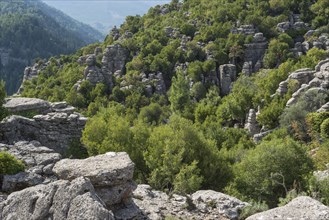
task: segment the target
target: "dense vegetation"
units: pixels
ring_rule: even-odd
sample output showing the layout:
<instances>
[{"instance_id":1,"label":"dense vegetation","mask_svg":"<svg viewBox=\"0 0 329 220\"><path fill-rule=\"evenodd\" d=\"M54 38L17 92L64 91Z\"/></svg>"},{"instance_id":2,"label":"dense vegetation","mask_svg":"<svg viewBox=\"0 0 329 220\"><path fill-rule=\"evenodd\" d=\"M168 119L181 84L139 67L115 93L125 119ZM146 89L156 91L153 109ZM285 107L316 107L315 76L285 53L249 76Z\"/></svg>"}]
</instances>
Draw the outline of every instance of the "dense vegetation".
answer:
<instances>
[{"instance_id":1,"label":"dense vegetation","mask_svg":"<svg viewBox=\"0 0 329 220\"><path fill-rule=\"evenodd\" d=\"M292 71L305 67L314 68L317 63L329 56L327 51L314 48L298 58L288 53L294 45L294 39L303 36L307 30L291 31L282 34L277 31L276 24L288 20L290 13L300 13L302 20L309 23L322 34L328 32L328 14L326 0L313 1L255 0L220 1L214 0L191 0L180 3L174 0L167 6L170 12L164 15L160 13L160 7L151 8L145 16L128 17L119 30L122 34L129 30L134 36L115 42L110 34L103 43L96 44L83 48L73 55L50 59L51 64L34 79L25 83L24 96L37 97L53 101L65 100L79 108L81 112L90 117L83 133L82 141L91 156L109 151L126 151L137 165L136 180L140 182L147 182L156 188L170 192L189 193L201 188L223 191L246 201L252 201L262 208L263 201L272 207L284 203L295 195L302 192L312 195L317 194L327 205L329 200L327 187L328 181L318 182L311 178L313 170L324 169L329 160L329 113L312 113L329 100L327 94L314 95L305 102L303 98L290 108L285 108L286 103L296 89L294 82L289 84L287 95L272 97L281 81L285 80ZM222 64L230 62L236 64L239 73L242 69L244 44L250 42L250 37L229 32L237 24L253 24L263 33L270 43L264 58L264 64L267 69L263 69L249 77L240 74L229 95L223 97L219 95L220 88L211 82L203 82L201 78L209 76ZM114 43L119 43L131 51L129 61L126 65L125 79L133 86L125 90L120 90L120 82L114 81L113 89L102 83L92 86L87 80L82 83L78 92L72 87L78 80L83 78L83 67L76 62L79 56L92 53L95 47L104 47ZM242 127L249 109L261 109L258 119L260 125L268 129L277 129L257 144ZM143 83L137 79L141 73L150 74L159 71L163 74L168 91L165 95L153 94L150 98L146 93ZM178 28L182 34L192 37L184 50L180 47L181 39L167 37L163 31L166 26ZM175 69L175 64L189 62L187 71ZM317 149L316 155L310 156L309 151ZM213 55L213 59L206 59L208 51ZM205 47L198 46L198 42L205 43ZM193 79L194 85L189 87Z\"/></svg>"},{"instance_id":2,"label":"dense vegetation","mask_svg":"<svg viewBox=\"0 0 329 220\"><path fill-rule=\"evenodd\" d=\"M25 67L32 64L36 57L47 58L54 55L71 53L82 46L89 44L102 39L102 35L90 27L74 20L55 9L51 8L39 1L25 1L0 1L0 54L2 54L0 59L0 79L6 80L6 89L9 94L16 92L22 81L23 72ZM4 56L9 57L8 61L1 60Z\"/></svg>"}]
</instances>

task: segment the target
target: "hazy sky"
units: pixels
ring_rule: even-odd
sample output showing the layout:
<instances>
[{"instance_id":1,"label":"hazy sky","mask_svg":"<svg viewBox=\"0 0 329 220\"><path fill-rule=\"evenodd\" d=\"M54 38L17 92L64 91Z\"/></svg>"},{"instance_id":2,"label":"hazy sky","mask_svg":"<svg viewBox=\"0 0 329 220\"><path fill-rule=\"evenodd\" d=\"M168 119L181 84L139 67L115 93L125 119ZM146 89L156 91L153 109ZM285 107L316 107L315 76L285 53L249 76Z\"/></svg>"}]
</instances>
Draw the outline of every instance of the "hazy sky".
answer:
<instances>
[{"instance_id":1,"label":"hazy sky","mask_svg":"<svg viewBox=\"0 0 329 220\"><path fill-rule=\"evenodd\" d=\"M92 26L106 34L115 25L120 26L124 20L126 16L131 15L142 15L147 12L149 8L156 5L161 4L169 3L170 0L83 0L43 0L43 2L60 10L79 21L83 22Z\"/></svg>"}]
</instances>

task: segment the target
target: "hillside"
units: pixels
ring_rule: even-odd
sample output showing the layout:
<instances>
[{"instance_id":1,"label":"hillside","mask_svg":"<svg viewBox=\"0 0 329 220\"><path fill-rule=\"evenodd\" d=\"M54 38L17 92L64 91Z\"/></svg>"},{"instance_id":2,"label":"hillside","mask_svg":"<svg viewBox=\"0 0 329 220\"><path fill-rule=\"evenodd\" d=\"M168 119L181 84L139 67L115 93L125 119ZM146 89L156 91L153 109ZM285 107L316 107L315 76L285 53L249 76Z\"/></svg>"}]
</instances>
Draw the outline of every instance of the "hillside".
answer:
<instances>
[{"instance_id":1,"label":"hillside","mask_svg":"<svg viewBox=\"0 0 329 220\"><path fill-rule=\"evenodd\" d=\"M90 156L105 153L109 151L126 151L136 165L135 180L139 183L146 183L157 189L172 193L188 194L200 189L211 189L222 191L254 205L261 210L285 204L297 196L306 194L320 199L324 204L329 205L328 185L329 179L326 169L329 162L329 98L328 94L329 82L329 41L328 0L283 1L279 0L220 1L214 0L192 0L181 2L174 0L169 4L152 7L145 16L128 16L120 29L113 29L103 42L90 45L82 48L72 55L51 58L48 62L41 61L28 68L24 76L25 81L21 90L21 96L41 98L52 102L65 101L79 109L82 114L89 117L81 139ZM314 170L320 172L325 178L313 174Z\"/></svg>"},{"instance_id":2,"label":"hillside","mask_svg":"<svg viewBox=\"0 0 329 220\"><path fill-rule=\"evenodd\" d=\"M2 1L0 4L0 26L1 30L0 37L0 52L1 56L0 79L6 80L6 89L9 94L16 92L21 82L21 79L24 71L24 67L32 63L35 58L48 58L53 55L66 54L70 53L83 46L97 41L103 39L100 33L88 26L76 21L71 18L39 1Z\"/></svg>"}]
</instances>

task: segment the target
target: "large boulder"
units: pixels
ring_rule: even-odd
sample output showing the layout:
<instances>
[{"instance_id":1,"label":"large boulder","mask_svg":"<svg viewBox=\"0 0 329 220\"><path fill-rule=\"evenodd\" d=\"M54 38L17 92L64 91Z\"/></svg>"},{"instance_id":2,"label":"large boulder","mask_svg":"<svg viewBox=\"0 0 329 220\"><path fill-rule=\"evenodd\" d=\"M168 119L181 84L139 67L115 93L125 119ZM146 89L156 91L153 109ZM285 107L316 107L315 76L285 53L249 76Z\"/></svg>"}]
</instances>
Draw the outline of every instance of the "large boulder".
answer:
<instances>
[{"instance_id":1,"label":"large boulder","mask_svg":"<svg viewBox=\"0 0 329 220\"><path fill-rule=\"evenodd\" d=\"M82 160L76 159L64 159L56 163L53 169L54 173L61 179L68 180L72 180L76 178L81 176L89 178L94 186L112 186L120 184L132 180L133 176L134 168L134 164L129 157L128 154L123 152L119 153L114 153L110 152L105 154L87 158Z\"/></svg>"},{"instance_id":2,"label":"large boulder","mask_svg":"<svg viewBox=\"0 0 329 220\"><path fill-rule=\"evenodd\" d=\"M281 220L285 219L294 220L320 220L329 219L329 208L318 201L309 197L305 196L301 196L294 199L286 205L281 207L275 208L264 212L258 213L247 218L246 220L265 220L269 219L274 220Z\"/></svg>"},{"instance_id":3,"label":"large boulder","mask_svg":"<svg viewBox=\"0 0 329 220\"><path fill-rule=\"evenodd\" d=\"M0 204L0 219L34 219L38 220L47 219L92 219L96 220L101 219L107 220L114 219L112 212L107 210L102 202L98 197L90 181L86 178L81 177L71 181L60 180L46 185L40 185L32 187L10 194L6 200Z\"/></svg>"},{"instance_id":4,"label":"large boulder","mask_svg":"<svg viewBox=\"0 0 329 220\"><path fill-rule=\"evenodd\" d=\"M123 152L119 153L109 152L109 153L92 157L82 160L66 159L62 160L55 164L53 171L60 179L72 180L81 176L89 178L95 188L97 193L104 202L108 208L129 200L132 192L136 187L133 181L134 164L129 157L128 154Z\"/></svg>"}]
</instances>

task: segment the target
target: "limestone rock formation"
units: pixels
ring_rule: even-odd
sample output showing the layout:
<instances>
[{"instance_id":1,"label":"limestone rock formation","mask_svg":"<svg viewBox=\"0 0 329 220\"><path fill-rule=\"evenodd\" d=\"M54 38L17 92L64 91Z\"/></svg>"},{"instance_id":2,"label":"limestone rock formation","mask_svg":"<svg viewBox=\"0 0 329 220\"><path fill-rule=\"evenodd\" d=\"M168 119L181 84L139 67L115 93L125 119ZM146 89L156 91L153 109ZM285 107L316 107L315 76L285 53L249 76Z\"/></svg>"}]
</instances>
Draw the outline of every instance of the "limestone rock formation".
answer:
<instances>
[{"instance_id":1,"label":"limestone rock formation","mask_svg":"<svg viewBox=\"0 0 329 220\"><path fill-rule=\"evenodd\" d=\"M125 70L125 65L128 58L129 52L126 48L123 47L119 44L114 44L116 45L111 45L107 47L104 51L102 61L102 71L106 82L111 83L112 77L112 75L117 71L121 71L123 74Z\"/></svg>"},{"instance_id":2,"label":"limestone rock formation","mask_svg":"<svg viewBox=\"0 0 329 220\"><path fill-rule=\"evenodd\" d=\"M17 159L23 161L27 169L33 172L40 174L52 174L52 171L48 169L53 167L55 163L61 159L61 155L53 150L43 146L39 142L35 141L28 142L26 141L21 141L14 144L15 145L10 145L0 144L0 151L7 151Z\"/></svg>"},{"instance_id":3,"label":"limestone rock formation","mask_svg":"<svg viewBox=\"0 0 329 220\"><path fill-rule=\"evenodd\" d=\"M289 99L286 105L288 107L292 105L298 101L299 97L303 94L308 94L312 95L312 93L326 93L329 87L329 58L320 62L315 68L315 71L308 68L295 71L288 76L287 80L283 81L279 84L279 88L277 89L276 94L282 96L287 93L289 81L293 80L293 81L297 82L297 89L292 95L291 99ZM325 104L319 111L326 111L327 108Z\"/></svg>"},{"instance_id":4,"label":"limestone rock formation","mask_svg":"<svg viewBox=\"0 0 329 220\"><path fill-rule=\"evenodd\" d=\"M70 106L65 102L59 102L51 103L44 100L35 98L17 97L13 97L9 98L6 98L3 107L4 107L10 112L14 114L22 114L32 112L32 113L45 114L52 112L58 112L73 113L75 109L74 107Z\"/></svg>"},{"instance_id":5,"label":"limestone rock formation","mask_svg":"<svg viewBox=\"0 0 329 220\"><path fill-rule=\"evenodd\" d=\"M250 109L249 112L248 116L246 121L245 128L246 129L249 131L250 135L254 135L258 133L260 130L260 128L257 122L256 117L256 111L254 109Z\"/></svg>"},{"instance_id":6,"label":"limestone rock formation","mask_svg":"<svg viewBox=\"0 0 329 220\"><path fill-rule=\"evenodd\" d=\"M111 206L120 203L125 200L129 199L132 192L135 188L135 184L132 182L134 169L134 165L126 153L112 153L114 152L89 158L82 160L65 159L58 162L53 169L54 173L61 179L68 180L72 180L81 176L88 178L96 189L96 191L100 197L104 201L107 206Z\"/></svg>"},{"instance_id":7,"label":"limestone rock formation","mask_svg":"<svg viewBox=\"0 0 329 220\"><path fill-rule=\"evenodd\" d=\"M1 132L0 141L2 143L9 144L13 144L19 141L31 141L35 140L40 142L43 145L57 152L62 153L67 149L71 141L75 139L80 139L87 119L78 113L52 112L45 115L36 115L31 119L20 116L13 115L3 120L0 124L0 134Z\"/></svg>"},{"instance_id":8,"label":"limestone rock formation","mask_svg":"<svg viewBox=\"0 0 329 220\"><path fill-rule=\"evenodd\" d=\"M97 85L95 84L104 82L104 77L99 67L96 66L96 56L93 54L92 54L88 56L85 62L86 62L87 66L84 71L84 78L89 81L92 85Z\"/></svg>"},{"instance_id":9,"label":"limestone rock formation","mask_svg":"<svg viewBox=\"0 0 329 220\"><path fill-rule=\"evenodd\" d=\"M225 64L220 66L220 87L221 95L227 95L230 93L231 89L231 83L235 81L237 77L236 70L236 66L232 64Z\"/></svg>"},{"instance_id":10,"label":"limestone rock formation","mask_svg":"<svg viewBox=\"0 0 329 220\"><path fill-rule=\"evenodd\" d=\"M121 216L123 211L133 213L142 214L132 210L137 207L150 219L163 219L170 216L178 218L197 219L236 219L240 210L248 204L235 198L210 190L204 190L198 191L191 195L183 196L174 194L170 197L166 194L162 192L154 190L148 185L138 185L138 186L133 195L133 204L130 204L127 209L120 210L119 212L115 212L116 217Z\"/></svg>"},{"instance_id":11,"label":"limestone rock formation","mask_svg":"<svg viewBox=\"0 0 329 220\"><path fill-rule=\"evenodd\" d=\"M53 170L60 179L71 180L81 176L88 177L94 186L112 186L127 182L133 178L134 165L126 153L108 153L106 154L88 158L83 160L73 159L64 159L55 164Z\"/></svg>"},{"instance_id":12,"label":"limestone rock formation","mask_svg":"<svg viewBox=\"0 0 329 220\"><path fill-rule=\"evenodd\" d=\"M246 220L262 220L266 219L277 220L287 219L296 220L305 219L310 220L329 219L329 207L325 206L318 201L306 196L302 196L294 199L286 205L281 207L275 208L264 212L258 213L247 218Z\"/></svg>"},{"instance_id":13,"label":"limestone rock formation","mask_svg":"<svg viewBox=\"0 0 329 220\"><path fill-rule=\"evenodd\" d=\"M329 102L325 104L324 104L321 108L316 111L318 112L328 112L329 110Z\"/></svg>"},{"instance_id":14,"label":"limestone rock formation","mask_svg":"<svg viewBox=\"0 0 329 220\"><path fill-rule=\"evenodd\" d=\"M107 210L102 202L98 197L90 181L87 178L81 177L71 181L61 180L45 185L40 185L32 187L10 194L6 200L0 204L0 213L1 219L79 219L107 219L105 220L114 219L111 211Z\"/></svg>"},{"instance_id":15,"label":"limestone rock formation","mask_svg":"<svg viewBox=\"0 0 329 220\"><path fill-rule=\"evenodd\" d=\"M251 75L251 73L256 72L262 67L262 61L268 46L268 43L266 39L263 35L263 33L255 33L253 37L253 38L252 42L244 45L245 46L244 57L244 61L243 72L247 75Z\"/></svg>"}]
</instances>

